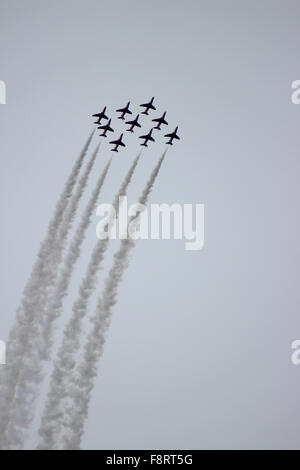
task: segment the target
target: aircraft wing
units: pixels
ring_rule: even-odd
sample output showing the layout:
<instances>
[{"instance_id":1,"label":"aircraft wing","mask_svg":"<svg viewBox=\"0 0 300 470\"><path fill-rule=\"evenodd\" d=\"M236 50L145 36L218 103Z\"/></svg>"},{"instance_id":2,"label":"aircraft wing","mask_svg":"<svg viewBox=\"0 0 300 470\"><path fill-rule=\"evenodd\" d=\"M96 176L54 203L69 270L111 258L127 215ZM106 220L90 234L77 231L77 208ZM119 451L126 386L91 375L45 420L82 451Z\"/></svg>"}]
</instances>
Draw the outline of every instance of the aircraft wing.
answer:
<instances>
[{"instance_id":1,"label":"aircraft wing","mask_svg":"<svg viewBox=\"0 0 300 470\"><path fill-rule=\"evenodd\" d=\"M127 146L122 142L121 142L118 144L124 147Z\"/></svg>"}]
</instances>

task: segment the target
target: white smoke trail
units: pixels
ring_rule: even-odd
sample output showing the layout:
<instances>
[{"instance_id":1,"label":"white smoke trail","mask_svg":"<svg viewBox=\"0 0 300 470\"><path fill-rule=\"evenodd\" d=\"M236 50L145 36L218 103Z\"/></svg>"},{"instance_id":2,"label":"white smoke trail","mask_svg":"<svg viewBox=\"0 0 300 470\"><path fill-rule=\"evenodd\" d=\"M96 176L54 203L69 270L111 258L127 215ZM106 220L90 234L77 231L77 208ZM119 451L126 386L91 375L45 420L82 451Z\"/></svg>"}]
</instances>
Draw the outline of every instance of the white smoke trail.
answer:
<instances>
[{"instance_id":1,"label":"white smoke trail","mask_svg":"<svg viewBox=\"0 0 300 470\"><path fill-rule=\"evenodd\" d=\"M38 446L39 450L44 449L48 450L58 448L59 442L60 421L62 405L65 398L67 398L66 388L75 365L75 355L80 346L80 337L82 326L82 322L87 313L88 304L91 296L96 286L97 275L109 244L109 236L104 240L99 240L93 250L86 274L81 284L79 291L79 296L72 309L72 316L65 328L62 344L58 352L57 358L54 363L54 368L51 377L50 387L46 401L39 431L40 438L40 442ZM110 231L115 217L118 217L119 203L119 197L125 195L141 155L141 153L139 153L130 168L122 184L120 189L113 202L114 211L112 211L107 225Z\"/></svg>"},{"instance_id":2,"label":"white smoke trail","mask_svg":"<svg viewBox=\"0 0 300 470\"><path fill-rule=\"evenodd\" d=\"M101 189L104 183L111 161L106 166L96 184L95 188L84 212L79 226L74 236L67 254L61 271L50 301L47 305L42 326L42 331L40 335L37 339L38 343L35 347L34 351L37 356L36 361L32 363L36 365L36 369L39 369L39 373L35 377L35 397L31 396L30 407L34 408L38 399L39 385L44 377L40 362L44 359L49 359L52 343L52 338L55 319L60 315L62 307L63 299L67 292L72 273L76 262L80 255L80 247L84 240L86 232L91 221L91 216ZM36 372L33 369L32 373Z\"/></svg>"},{"instance_id":3,"label":"white smoke trail","mask_svg":"<svg viewBox=\"0 0 300 470\"><path fill-rule=\"evenodd\" d=\"M67 241L67 237L73 223L79 204L81 198L87 185L88 179L94 165L99 150L100 144L98 144L90 159L84 172L78 183L76 190L71 199L65 215L57 233L55 242L45 255L46 260L40 282L30 294L28 301L33 312L29 332L28 330L29 338L27 346L24 351L21 364L18 364L18 378L15 389L10 411L10 416L6 431L6 437L4 437L5 445L7 449L22 449L27 436L26 432L29 428L34 416L36 390L37 386L42 380L40 363L37 352L38 340L41 336L44 314L47 302L50 297L56 281L59 266L62 260L62 253Z\"/></svg>"},{"instance_id":4,"label":"white smoke trail","mask_svg":"<svg viewBox=\"0 0 300 470\"><path fill-rule=\"evenodd\" d=\"M114 256L114 263L105 282L104 288L101 296L99 299L94 317L92 318L93 328L86 341L84 357L81 363L78 367L76 375L72 377L70 385L67 392L72 401L70 408L65 410L63 426L64 427L63 438L63 448L67 450L79 450L84 431L84 425L88 415L88 411L91 395L94 385L94 380L97 374L99 360L102 354L106 333L110 323L112 308L116 302L117 298L118 286L122 279L129 262L129 254L131 250L135 245L135 241L128 235L127 239L122 240L120 248ZM139 204L146 204L166 154L165 151L153 171L139 200ZM128 225L132 228L139 223L140 214L131 218Z\"/></svg>"},{"instance_id":5,"label":"white smoke trail","mask_svg":"<svg viewBox=\"0 0 300 470\"><path fill-rule=\"evenodd\" d=\"M93 212L102 187L111 164L111 159L104 169L99 179L98 180L86 207L84 211L80 222L63 263L63 266L50 301L47 307L43 327L43 333L39 341L40 344L39 349L40 358L46 360L50 360L54 322L61 314L64 297L67 295L69 285L74 267L81 253L81 246L85 238L85 235L90 224Z\"/></svg>"},{"instance_id":6,"label":"white smoke trail","mask_svg":"<svg viewBox=\"0 0 300 470\"><path fill-rule=\"evenodd\" d=\"M70 199L85 157L95 131L93 131L90 135L74 165L65 185L64 189L56 205L54 214L49 224L46 236L40 247L37 257L30 276L23 293L21 303L17 310L15 323L10 332L7 344L7 363L5 368L1 368L0 381L0 449L3 448L3 440L4 434L9 418L9 411L19 373L19 367L23 358L24 352L28 343L30 325L35 312L32 308L32 300L34 303L37 292L37 286L40 286L47 260L48 254L53 248L56 238L58 230L61 225L67 207Z\"/></svg>"}]
</instances>

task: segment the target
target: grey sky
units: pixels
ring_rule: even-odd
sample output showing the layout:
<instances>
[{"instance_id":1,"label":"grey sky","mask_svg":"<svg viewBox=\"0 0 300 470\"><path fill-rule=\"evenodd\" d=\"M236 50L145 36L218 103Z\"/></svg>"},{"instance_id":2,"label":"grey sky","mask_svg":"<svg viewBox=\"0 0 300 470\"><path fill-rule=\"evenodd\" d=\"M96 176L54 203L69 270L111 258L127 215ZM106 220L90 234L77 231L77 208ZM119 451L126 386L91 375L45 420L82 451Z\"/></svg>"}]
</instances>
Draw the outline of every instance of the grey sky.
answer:
<instances>
[{"instance_id":1,"label":"grey sky","mask_svg":"<svg viewBox=\"0 0 300 470\"><path fill-rule=\"evenodd\" d=\"M1 296L0 339L6 338L24 287L58 195L71 168L92 127L90 115L107 104L109 113L131 100L135 108L155 95L159 114L166 110L171 129L178 125L182 140L169 151L151 197L151 202L205 203L205 248L199 252L186 252L183 241L142 241L138 243L121 289L92 401L84 442L84 448L299 448L299 404L300 366L291 366L291 342L300 338L299 243L299 143L300 107L291 103L291 82L299 78L299 27L300 5L298 1L256 0L163 1L41 0L0 0L0 80L7 82L7 104L0 106L1 241L0 248L0 274ZM115 156L102 193L101 202L110 203L138 150L135 138L131 138L129 148ZM130 200L135 203L164 146L161 142L144 152L129 192ZM65 306L66 320L96 239L95 230L98 220L95 215ZM90 185L91 190L109 155L107 142L102 148ZM119 243L113 241L106 267ZM105 273L101 272L98 294Z\"/></svg>"}]
</instances>

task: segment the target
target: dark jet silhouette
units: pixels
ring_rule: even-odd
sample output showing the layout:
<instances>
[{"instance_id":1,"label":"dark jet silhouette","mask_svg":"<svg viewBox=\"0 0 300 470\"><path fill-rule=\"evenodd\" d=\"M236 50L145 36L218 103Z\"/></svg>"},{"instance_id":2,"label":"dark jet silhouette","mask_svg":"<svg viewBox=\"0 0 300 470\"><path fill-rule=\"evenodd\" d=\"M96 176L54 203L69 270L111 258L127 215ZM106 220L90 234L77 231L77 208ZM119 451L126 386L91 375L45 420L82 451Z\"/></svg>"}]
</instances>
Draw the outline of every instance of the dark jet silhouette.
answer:
<instances>
[{"instance_id":1,"label":"dark jet silhouette","mask_svg":"<svg viewBox=\"0 0 300 470\"><path fill-rule=\"evenodd\" d=\"M158 124L153 128L156 129L160 130L161 128L160 126L163 124L168 125L168 123L165 119L166 113L165 111L164 113L160 118L152 119L153 122L157 122Z\"/></svg>"},{"instance_id":2,"label":"dark jet silhouette","mask_svg":"<svg viewBox=\"0 0 300 470\"><path fill-rule=\"evenodd\" d=\"M98 129L103 129L103 133L99 135L102 136L107 137L107 135L106 135L108 131L111 132L113 132L114 131L110 125L111 123L111 119L109 119L108 123L105 125L99 126Z\"/></svg>"},{"instance_id":3,"label":"dark jet silhouette","mask_svg":"<svg viewBox=\"0 0 300 470\"><path fill-rule=\"evenodd\" d=\"M94 117L97 117L98 119L99 120L94 123L96 124L100 124L102 119L104 119L108 120L108 118L105 114L106 109L106 105L101 112L96 114L91 115Z\"/></svg>"},{"instance_id":4,"label":"dark jet silhouette","mask_svg":"<svg viewBox=\"0 0 300 470\"><path fill-rule=\"evenodd\" d=\"M120 119L124 120L125 118L124 119L125 114L131 114L133 113L129 110L130 100L124 108L117 109L116 112L120 112L122 114L117 118Z\"/></svg>"},{"instance_id":5,"label":"dark jet silhouette","mask_svg":"<svg viewBox=\"0 0 300 470\"><path fill-rule=\"evenodd\" d=\"M144 143L140 144L143 146L147 147L149 145L147 145L149 140L155 142L154 138L152 136L153 129L151 129L147 135L139 136L139 138L144 139Z\"/></svg>"},{"instance_id":6,"label":"dark jet silhouette","mask_svg":"<svg viewBox=\"0 0 300 470\"><path fill-rule=\"evenodd\" d=\"M173 145L173 139L176 139L180 140L180 137L177 135L178 125L173 132L165 135L166 138L167 136L170 140L165 144Z\"/></svg>"},{"instance_id":7,"label":"dark jet silhouette","mask_svg":"<svg viewBox=\"0 0 300 470\"><path fill-rule=\"evenodd\" d=\"M148 115L149 113L148 114L149 109L156 110L156 109L153 105L153 103L154 97L152 97L149 103L142 104L139 106L147 108L142 112L142 114L144 114Z\"/></svg>"},{"instance_id":8,"label":"dark jet silhouette","mask_svg":"<svg viewBox=\"0 0 300 470\"><path fill-rule=\"evenodd\" d=\"M140 128L141 126L138 121L139 115L140 114L138 114L135 119L131 121L128 121L125 123L130 125L130 128L126 130L133 133L134 131L134 127L138 127Z\"/></svg>"},{"instance_id":9,"label":"dark jet silhouette","mask_svg":"<svg viewBox=\"0 0 300 470\"><path fill-rule=\"evenodd\" d=\"M122 133L119 138L118 140L112 141L108 143L116 145L115 146L115 148L111 150L118 153L118 147L121 146L125 147L126 146L122 141L123 133Z\"/></svg>"}]
</instances>

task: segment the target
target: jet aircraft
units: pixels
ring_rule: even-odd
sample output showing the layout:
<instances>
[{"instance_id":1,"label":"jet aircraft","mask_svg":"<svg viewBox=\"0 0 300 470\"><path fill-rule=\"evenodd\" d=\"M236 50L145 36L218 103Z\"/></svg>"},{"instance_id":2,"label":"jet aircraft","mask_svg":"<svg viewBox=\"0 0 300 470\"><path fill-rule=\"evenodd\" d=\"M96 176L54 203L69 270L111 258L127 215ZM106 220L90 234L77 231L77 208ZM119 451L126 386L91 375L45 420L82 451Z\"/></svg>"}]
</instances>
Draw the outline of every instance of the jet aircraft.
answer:
<instances>
[{"instance_id":1,"label":"jet aircraft","mask_svg":"<svg viewBox=\"0 0 300 470\"><path fill-rule=\"evenodd\" d=\"M108 118L105 114L106 109L106 105L101 112L96 114L91 115L94 117L97 117L98 119L99 120L94 123L96 124L101 124L101 120L103 119L108 120Z\"/></svg>"},{"instance_id":2,"label":"jet aircraft","mask_svg":"<svg viewBox=\"0 0 300 470\"><path fill-rule=\"evenodd\" d=\"M110 125L111 123L111 119L109 119L108 123L105 125L99 126L98 129L103 129L103 133L99 135L102 136L107 137L107 132L112 132L114 131Z\"/></svg>"},{"instance_id":3,"label":"jet aircraft","mask_svg":"<svg viewBox=\"0 0 300 470\"><path fill-rule=\"evenodd\" d=\"M134 120L128 121L125 123L130 125L130 128L126 130L133 133L134 131L134 127L138 127L140 128L141 126L139 122L138 123L139 113Z\"/></svg>"},{"instance_id":4,"label":"jet aircraft","mask_svg":"<svg viewBox=\"0 0 300 470\"><path fill-rule=\"evenodd\" d=\"M124 108L117 109L116 112L120 112L122 114L117 118L123 120L126 119L123 117L127 114L131 114L133 113L129 110L130 100Z\"/></svg>"},{"instance_id":5,"label":"jet aircraft","mask_svg":"<svg viewBox=\"0 0 300 470\"><path fill-rule=\"evenodd\" d=\"M168 123L165 119L166 113L165 111L164 113L160 118L152 119L152 121L158 123L158 124L153 128L156 129L160 130L162 128L160 127L163 123L164 125L168 125Z\"/></svg>"},{"instance_id":6,"label":"jet aircraft","mask_svg":"<svg viewBox=\"0 0 300 470\"><path fill-rule=\"evenodd\" d=\"M148 103L142 104L139 106L146 108L144 109L146 110L141 113L144 114L148 115L149 113L149 109L156 110L156 109L153 104L154 98L153 96L150 101Z\"/></svg>"},{"instance_id":7,"label":"jet aircraft","mask_svg":"<svg viewBox=\"0 0 300 470\"><path fill-rule=\"evenodd\" d=\"M112 141L108 142L111 144L114 144L115 146L116 147L112 149L112 151L117 152L118 152L118 147L121 146L125 147L126 146L122 141L123 133L122 133L119 138L119 139Z\"/></svg>"},{"instance_id":8,"label":"jet aircraft","mask_svg":"<svg viewBox=\"0 0 300 470\"><path fill-rule=\"evenodd\" d=\"M168 137L169 139L169 141L165 143L167 144L170 145L173 145L173 139L177 139L180 140L180 137L177 135L178 125L173 132L165 135L165 137Z\"/></svg>"},{"instance_id":9,"label":"jet aircraft","mask_svg":"<svg viewBox=\"0 0 300 470\"><path fill-rule=\"evenodd\" d=\"M148 134L141 136L139 136L140 139L144 139L144 141L141 145L146 147L148 146L148 142L149 140L154 142L156 140L152 137L153 127L149 132Z\"/></svg>"}]
</instances>

